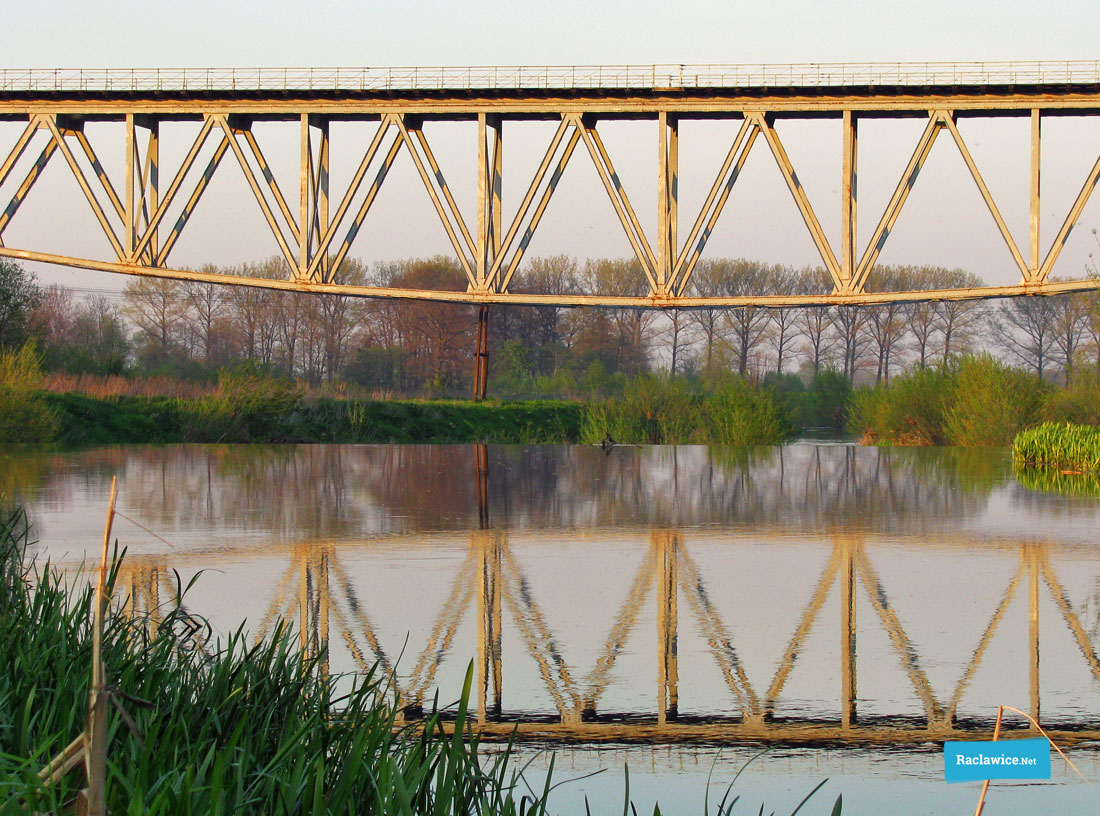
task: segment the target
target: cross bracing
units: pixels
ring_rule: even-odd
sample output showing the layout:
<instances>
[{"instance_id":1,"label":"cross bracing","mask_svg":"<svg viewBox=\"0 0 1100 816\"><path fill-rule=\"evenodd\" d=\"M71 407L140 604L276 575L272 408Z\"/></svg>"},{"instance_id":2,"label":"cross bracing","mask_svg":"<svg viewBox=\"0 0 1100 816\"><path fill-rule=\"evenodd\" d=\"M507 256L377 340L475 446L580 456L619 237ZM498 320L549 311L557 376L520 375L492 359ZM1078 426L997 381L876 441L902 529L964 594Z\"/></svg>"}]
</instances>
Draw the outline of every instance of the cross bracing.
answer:
<instances>
[{"instance_id":1,"label":"cross bracing","mask_svg":"<svg viewBox=\"0 0 1100 816\"><path fill-rule=\"evenodd\" d=\"M1100 177L1100 157L1091 165L1054 236L1040 235L1042 122L1051 116L1100 114L1100 62L950 63L760 66L628 66L492 68L20 71L0 71L0 119L24 123L13 144L0 146L0 256L134 275L345 295L474 303L677 308L859 304L1054 294L1098 288L1100 280L1053 280L1058 260ZM1005 264L1019 276L1015 285L892 292L870 291L866 283L937 140L959 153L1003 243ZM829 291L798 295L762 293L701 297L692 287L693 275L730 198L739 194L738 177L753 150L771 155L832 284ZM592 164L638 267L639 294L517 291L516 273L565 173L577 162ZM407 153L467 281L464 291L395 288L342 283L339 272L397 159ZM286 267L282 280L188 270L174 264L172 253L216 175L241 175ZM80 197L54 206L88 206L107 242L104 257L80 257L4 243L4 234L49 163L62 163L77 181ZM1030 123L1028 236L1022 244L1012 233L957 122L965 117L1023 117ZM859 123L869 118L919 119L925 126L872 233L860 236L857 227ZM826 118L842 130L840 212L824 213L804 188L776 124L781 119ZM680 212L680 123L697 119L729 119L738 126L698 212ZM658 165L652 197L644 203L628 195L599 126L615 118L653 124ZM556 124L512 218L505 219L501 199L505 131L532 119ZM475 122L477 185L474 207L454 194L424 126L441 120ZM342 196L330 195L331 122L365 122L371 134L353 147L359 159ZM278 177L253 124L259 121L280 123L298 130L297 175ZM161 124L190 127L189 147L178 165L165 167L160 154ZM94 145L84 124L103 121L121 123L122 139ZM123 171L112 176L99 158L119 151L125 156ZM655 198L655 229L644 229L646 209ZM822 224L841 222L839 243Z\"/></svg>"}]
</instances>

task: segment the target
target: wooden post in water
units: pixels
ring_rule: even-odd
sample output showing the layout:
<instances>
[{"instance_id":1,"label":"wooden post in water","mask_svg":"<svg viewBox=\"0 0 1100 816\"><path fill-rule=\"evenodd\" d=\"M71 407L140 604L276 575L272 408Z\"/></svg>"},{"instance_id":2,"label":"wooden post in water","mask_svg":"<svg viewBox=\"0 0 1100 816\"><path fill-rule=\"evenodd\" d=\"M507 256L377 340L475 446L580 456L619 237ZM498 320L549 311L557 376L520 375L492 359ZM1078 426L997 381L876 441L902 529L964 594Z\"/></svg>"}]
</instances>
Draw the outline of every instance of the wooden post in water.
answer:
<instances>
[{"instance_id":1,"label":"wooden post in water","mask_svg":"<svg viewBox=\"0 0 1100 816\"><path fill-rule=\"evenodd\" d=\"M113 476L105 526L100 566L98 572L93 611L93 640L89 710L85 731L85 764L88 786L83 792L83 809L78 804L78 812L82 811L89 816L105 816L107 745L108 732L107 723L107 703L105 668L102 657L102 648L104 621L108 602L107 591L107 561L117 493L117 481Z\"/></svg>"}]
</instances>

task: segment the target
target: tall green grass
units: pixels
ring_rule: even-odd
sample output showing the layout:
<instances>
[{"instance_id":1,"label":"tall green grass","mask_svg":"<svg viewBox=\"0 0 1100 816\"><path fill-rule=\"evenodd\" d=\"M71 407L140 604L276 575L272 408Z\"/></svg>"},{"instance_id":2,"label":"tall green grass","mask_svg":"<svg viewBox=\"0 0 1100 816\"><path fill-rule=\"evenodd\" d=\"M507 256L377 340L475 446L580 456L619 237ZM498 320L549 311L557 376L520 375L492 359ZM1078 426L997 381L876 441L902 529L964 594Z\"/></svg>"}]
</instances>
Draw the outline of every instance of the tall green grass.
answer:
<instances>
[{"instance_id":1,"label":"tall green grass","mask_svg":"<svg viewBox=\"0 0 1100 816\"><path fill-rule=\"evenodd\" d=\"M35 443L52 441L56 437L59 425L57 417L39 391L41 376L39 356L32 346L27 345L19 349L0 349L0 442L15 443Z\"/></svg>"},{"instance_id":2,"label":"tall green grass","mask_svg":"<svg viewBox=\"0 0 1100 816\"><path fill-rule=\"evenodd\" d=\"M628 383L620 396L586 405L580 432L580 442L594 444L610 439L618 443L649 444L686 444L764 445L781 443L793 433L794 425L769 390L758 388L733 375L722 380L708 393L691 392L686 380L656 375L641 375Z\"/></svg>"},{"instance_id":3,"label":"tall green grass","mask_svg":"<svg viewBox=\"0 0 1100 816\"><path fill-rule=\"evenodd\" d=\"M936 369L917 368L893 379L890 384L855 392L848 421L868 444L992 446L1009 445L1017 432L1038 420L1049 387L1029 373L1012 367L988 355L962 357Z\"/></svg>"},{"instance_id":4,"label":"tall green grass","mask_svg":"<svg viewBox=\"0 0 1100 816\"><path fill-rule=\"evenodd\" d=\"M1100 474L1100 426L1048 422L1018 433L1013 442L1013 459L1025 466L1049 466L1086 473Z\"/></svg>"},{"instance_id":5,"label":"tall green grass","mask_svg":"<svg viewBox=\"0 0 1100 816\"><path fill-rule=\"evenodd\" d=\"M410 814L543 814L545 797L521 794L506 750L487 760L466 727L470 677L455 710L453 735L445 732L438 707L421 723L401 727L384 678L375 674L340 682L319 672L317 661L303 657L294 646L296 639L284 628L256 646L248 646L241 631L203 649L189 648L189 622L177 609L151 631L114 610L108 615L103 653L110 684L121 693L150 702L149 708L124 700L135 730L112 713L107 784L109 811L114 814L277 814L281 813ZM0 709L0 812L59 812L81 783L77 773L53 789L38 783L37 771L82 731L88 703L91 644L87 589L71 597L53 570L25 563L26 517L17 510L0 519Z\"/></svg>"}]
</instances>

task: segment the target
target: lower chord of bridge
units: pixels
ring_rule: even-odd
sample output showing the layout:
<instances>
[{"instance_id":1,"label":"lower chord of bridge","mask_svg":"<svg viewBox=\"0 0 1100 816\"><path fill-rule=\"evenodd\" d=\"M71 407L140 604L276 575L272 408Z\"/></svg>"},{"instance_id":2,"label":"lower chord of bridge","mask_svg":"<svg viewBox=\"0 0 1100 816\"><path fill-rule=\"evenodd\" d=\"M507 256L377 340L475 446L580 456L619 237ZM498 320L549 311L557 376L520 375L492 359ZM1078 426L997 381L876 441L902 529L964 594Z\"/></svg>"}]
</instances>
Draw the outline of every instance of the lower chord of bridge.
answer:
<instances>
[{"instance_id":1,"label":"lower chord of bridge","mask_svg":"<svg viewBox=\"0 0 1100 816\"><path fill-rule=\"evenodd\" d=\"M0 148L0 256L134 275L348 295L473 303L676 308L858 304L1053 294L1098 288L1100 280L1054 280L1051 273L1100 176L1100 158L1091 166L1053 241L1040 241L1042 123L1046 117L1100 115L1100 62L1012 62L758 66L636 66L475 68L182 70L0 70L0 119L25 125L12 146ZM872 291L867 281L936 140L942 136L957 149L1007 248L1007 261L1019 276L1018 285L912 291ZM710 296L692 287L694 272L750 153L756 145L772 154L831 281L817 293ZM565 291L526 292L515 282L526 251L571 160L577 153L591 161L636 259L637 279L631 292L581 294ZM464 292L364 286L342 279L342 266L395 161L406 150L466 277ZM244 176L285 263L285 279L268 279L174 268L170 254L228 154ZM3 234L52 158L67 165L111 248L107 258L79 257L4 244ZM1012 235L956 123L963 117L1024 117L1030 121L1029 241L1022 247ZM858 123L871 117L920 119L925 125L876 227L866 241L856 240ZM776 128L777 120L831 118L841 128L840 241L833 247ZM657 158L655 234L645 232L598 127L611 118L654 122ZM739 124L700 209L682 224L678 207L680 122L696 119L731 119ZM506 223L501 202L505 128L533 119L557 123L514 215ZM477 123L475 209L460 207L428 140L431 123L446 120ZM372 133L354 148L360 160L341 197L330 197L330 123L367 122ZM297 178L280 180L268 162L252 124L278 122L298 133ZM122 169L111 175L84 126L90 122L115 122ZM177 166L161 166L161 126L167 122L190 128L186 153Z\"/></svg>"}]
</instances>

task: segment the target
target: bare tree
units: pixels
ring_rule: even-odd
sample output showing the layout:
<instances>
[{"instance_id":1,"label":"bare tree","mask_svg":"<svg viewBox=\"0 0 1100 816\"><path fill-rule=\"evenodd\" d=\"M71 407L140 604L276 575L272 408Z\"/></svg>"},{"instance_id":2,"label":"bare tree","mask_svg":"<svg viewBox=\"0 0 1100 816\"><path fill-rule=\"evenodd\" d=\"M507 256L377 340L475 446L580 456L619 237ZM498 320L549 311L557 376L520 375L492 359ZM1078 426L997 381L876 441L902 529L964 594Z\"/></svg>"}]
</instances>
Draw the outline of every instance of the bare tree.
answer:
<instances>
[{"instance_id":1,"label":"bare tree","mask_svg":"<svg viewBox=\"0 0 1100 816\"><path fill-rule=\"evenodd\" d=\"M141 277L129 282L124 290L125 303L123 307L124 314L136 326L150 351L158 358L163 360L173 351L179 338L179 332L184 323L186 305L183 296L183 287L180 282L168 279Z\"/></svg>"},{"instance_id":2,"label":"bare tree","mask_svg":"<svg viewBox=\"0 0 1100 816\"><path fill-rule=\"evenodd\" d=\"M994 332L1002 347L1013 357L1034 370L1039 378L1044 377L1054 346L1054 308L1050 298L1041 296L1013 297L1003 302L998 311L998 318L994 324Z\"/></svg>"},{"instance_id":3,"label":"bare tree","mask_svg":"<svg viewBox=\"0 0 1100 816\"><path fill-rule=\"evenodd\" d=\"M1053 315L1052 335L1054 348L1059 354L1067 387L1072 383L1075 357L1079 347L1085 339L1088 329L1089 310L1087 301L1082 295L1071 293L1050 298Z\"/></svg>"},{"instance_id":4,"label":"bare tree","mask_svg":"<svg viewBox=\"0 0 1100 816\"><path fill-rule=\"evenodd\" d=\"M876 384L889 380L891 363L901 343L906 327L906 304L894 302L866 308L866 329L877 363ZM910 288L912 279L907 268L891 266L881 267L876 266L867 277L867 290L877 292L898 291Z\"/></svg>"}]
</instances>

